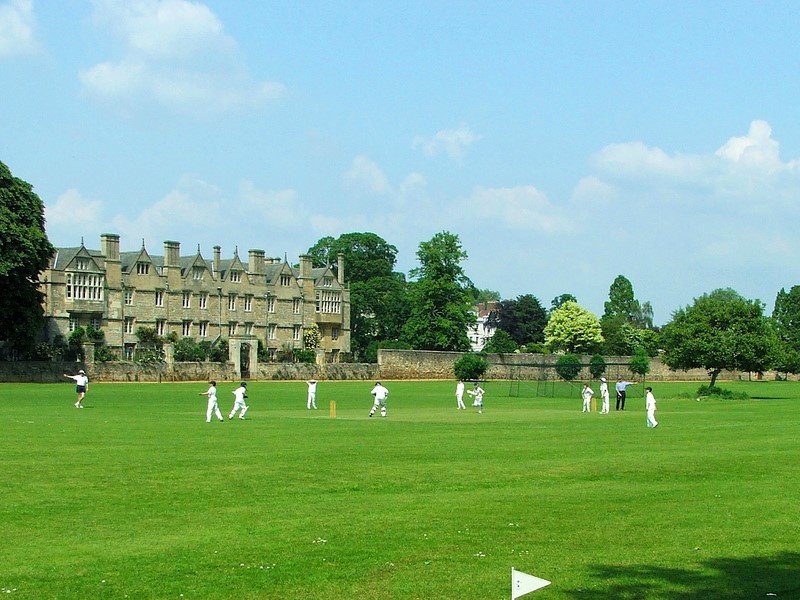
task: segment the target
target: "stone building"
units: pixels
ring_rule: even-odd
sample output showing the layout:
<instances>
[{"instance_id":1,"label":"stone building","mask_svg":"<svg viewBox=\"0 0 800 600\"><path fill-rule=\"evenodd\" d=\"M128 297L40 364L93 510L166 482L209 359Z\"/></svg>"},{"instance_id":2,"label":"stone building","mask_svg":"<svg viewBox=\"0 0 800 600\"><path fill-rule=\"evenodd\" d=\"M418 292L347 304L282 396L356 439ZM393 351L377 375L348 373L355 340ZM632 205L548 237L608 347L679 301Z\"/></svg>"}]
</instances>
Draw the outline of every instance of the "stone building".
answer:
<instances>
[{"instance_id":1,"label":"stone building","mask_svg":"<svg viewBox=\"0 0 800 600\"><path fill-rule=\"evenodd\" d=\"M122 358L134 358L137 342L136 332L139 327L152 327L160 337L175 332L179 338L189 337L196 341L228 339L233 358L235 348L249 354L246 364L253 365L259 340L271 358L282 350L303 348L303 331L317 324L322 336L316 362L338 362L339 354L350 352L350 295L344 281L344 258L339 254L336 274L330 267L313 268L311 256L299 256L299 269L284 260L266 257L264 250L249 250L246 263L242 261L236 249L232 258L222 259L220 246L213 247L213 258L209 261L199 252L182 256L179 242L165 240L162 257L150 254L143 243L139 252L120 252L120 236L113 234L102 234L99 250L86 249L82 242L80 247L58 248L47 269L40 274L40 288L45 295L46 337L51 344L58 335L66 339L76 327L92 326L104 332L106 345L119 351Z\"/></svg>"}]
</instances>

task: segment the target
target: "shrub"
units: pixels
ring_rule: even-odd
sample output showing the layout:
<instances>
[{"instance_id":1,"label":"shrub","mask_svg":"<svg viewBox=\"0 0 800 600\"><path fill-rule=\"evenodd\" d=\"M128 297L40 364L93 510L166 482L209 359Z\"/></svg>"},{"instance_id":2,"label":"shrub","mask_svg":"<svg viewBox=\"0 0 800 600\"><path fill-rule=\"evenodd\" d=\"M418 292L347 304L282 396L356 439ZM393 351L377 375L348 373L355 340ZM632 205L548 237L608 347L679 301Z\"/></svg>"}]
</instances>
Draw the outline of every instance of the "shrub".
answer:
<instances>
[{"instance_id":1,"label":"shrub","mask_svg":"<svg viewBox=\"0 0 800 600\"><path fill-rule=\"evenodd\" d=\"M470 352L465 354L455 362L453 368L455 376L458 379L467 381L472 380L479 380L483 378L489 366L488 361L478 354Z\"/></svg>"},{"instance_id":2,"label":"shrub","mask_svg":"<svg viewBox=\"0 0 800 600\"><path fill-rule=\"evenodd\" d=\"M594 354L591 358L589 367L592 377L596 379L603 375L606 370L606 362L603 356L599 354Z\"/></svg>"},{"instance_id":3,"label":"shrub","mask_svg":"<svg viewBox=\"0 0 800 600\"><path fill-rule=\"evenodd\" d=\"M650 361L649 356L644 348L637 348L629 364L629 367L632 372L643 377L650 371Z\"/></svg>"},{"instance_id":4,"label":"shrub","mask_svg":"<svg viewBox=\"0 0 800 600\"><path fill-rule=\"evenodd\" d=\"M564 380L569 381L575 379L580 372L582 365L578 356L571 354L566 354L561 356L556 363L555 369L558 375Z\"/></svg>"},{"instance_id":5,"label":"shrub","mask_svg":"<svg viewBox=\"0 0 800 600\"><path fill-rule=\"evenodd\" d=\"M715 386L709 386L704 384L699 387L697 391L697 398L699 399L705 397L715 397L715 398L731 400L738 399L749 399L749 397L746 393L738 392L734 392Z\"/></svg>"},{"instance_id":6,"label":"shrub","mask_svg":"<svg viewBox=\"0 0 800 600\"><path fill-rule=\"evenodd\" d=\"M294 358L296 362L301 363L306 363L311 364L315 363L316 357L316 351L312 348L308 348L304 349L299 349L294 351Z\"/></svg>"}]
</instances>

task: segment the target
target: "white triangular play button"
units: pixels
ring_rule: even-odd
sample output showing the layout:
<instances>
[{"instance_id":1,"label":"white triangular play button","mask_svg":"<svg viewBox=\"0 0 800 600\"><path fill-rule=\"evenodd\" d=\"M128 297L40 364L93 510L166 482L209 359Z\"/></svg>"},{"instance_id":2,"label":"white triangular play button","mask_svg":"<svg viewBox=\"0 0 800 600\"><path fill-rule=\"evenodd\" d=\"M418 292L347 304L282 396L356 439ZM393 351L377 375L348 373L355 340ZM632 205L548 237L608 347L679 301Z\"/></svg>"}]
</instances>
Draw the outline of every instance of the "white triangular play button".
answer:
<instances>
[{"instance_id":1,"label":"white triangular play button","mask_svg":"<svg viewBox=\"0 0 800 600\"><path fill-rule=\"evenodd\" d=\"M543 588L552 582L516 570L512 567L512 600L520 597L531 592Z\"/></svg>"}]
</instances>

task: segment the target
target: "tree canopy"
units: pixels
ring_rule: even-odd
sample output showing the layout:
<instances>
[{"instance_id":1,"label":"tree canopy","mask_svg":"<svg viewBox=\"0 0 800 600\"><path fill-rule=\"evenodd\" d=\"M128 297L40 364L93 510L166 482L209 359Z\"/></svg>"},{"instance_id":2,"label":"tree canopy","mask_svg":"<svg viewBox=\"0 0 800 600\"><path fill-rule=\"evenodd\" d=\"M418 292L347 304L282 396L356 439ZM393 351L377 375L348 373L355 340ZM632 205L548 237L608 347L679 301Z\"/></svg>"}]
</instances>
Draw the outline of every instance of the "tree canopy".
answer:
<instances>
[{"instance_id":1,"label":"tree canopy","mask_svg":"<svg viewBox=\"0 0 800 600\"><path fill-rule=\"evenodd\" d=\"M777 340L769 320L763 315L764 305L758 300L747 300L731 289L719 289L695 299L693 305L675 311L672 319L662 330L663 361L672 369L704 368L709 372L712 388L722 370L740 370L750 372L764 371L770 367L775 354Z\"/></svg>"},{"instance_id":2,"label":"tree canopy","mask_svg":"<svg viewBox=\"0 0 800 600\"><path fill-rule=\"evenodd\" d=\"M407 286L404 275L394 271L397 249L374 233L355 233L343 234L337 238L324 237L308 250L314 266L329 266L338 273L338 255L342 254L344 259L345 281L350 285L351 319L351 349L356 356L363 356L367 348L377 343L398 340L410 310L407 298Z\"/></svg>"},{"instance_id":3,"label":"tree canopy","mask_svg":"<svg viewBox=\"0 0 800 600\"><path fill-rule=\"evenodd\" d=\"M524 345L530 343L540 343L544 341L544 330L548 319L546 311L537 298L531 294L519 295L515 300L504 300L500 302L496 317L492 319L492 324L496 324L498 328L507 332L518 345Z\"/></svg>"},{"instance_id":4,"label":"tree canopy","mask_svg":"<svg viewBox=\"0 0 800 600\"><path fill-rule=\"evenodd\" d=\"M343 254L345 267L345 281L350 282L366 281L378 277L387 277L392 275L396 264L397 248L384 240L375 233L363 232L344 233L337 238L328 236L321 239L307 251L312 258L313 265L318 267L329 266L336 272L338 268L337 259L339 253Z\"/></svg>"},{"instance_id":5,"label":"tree canopy","mask_svg":"<svg viewBox=\"0 0 800 600\"><path fill-rule=\"evenodd\" d=\"M44 205L30 184L13 176L6 165L0 161L0 285L3 292L0 296L0 338L8 341L11 348L24 351L32 347L43 323L44 314L42 306L43 295L38 288L39 274L46 268L55 251L45 232Z\"/></svg>"},{"instance_id":6,"label":"tree canopy","mask_svg":"<svg viewBox=\"0 0 800 600\"><path fill-rule=\"evenodd\" d=\"M772 318L780 345L775 367L784 373L800 373L800 286L793 286L788 293L783 288L778 292L775 302Z\"/></svg>"},{"instance_id":7,"label":"tree canopy","mask_svg":"<svg viewBox=\"0 0 800 600\"><path fill-rule=\"evenodd\" d=\"M564 293L554 298L551 302L551 311L558 309L560 307L567 302L577 302L577 298L572 294L568 293Z\"/></svg>"},{"instance_id":8,"label":"tree canopy","mask_svg":"<svg viewBox=\"0 0 800 600\"><path fill-rule=\"evenodd\" d=\"M420 265L409 273L415 280L410 288L411 311L404 328L404 339L417 349L434 350L467 351L470 347L468 330L475 322L475 316L472 310L472 283L463 271L462 262L467 256L457 235L447 232L440 232L429 241L420 243L417 255Z\"/></svg>"},{"instance_id":9,"label":"tree canopy","mask_svg":"<svg viewBox=\"0 0 800 600\"><path fill-rule=\"evenodd\" d=\"M558 308L552 311L550 318L544 331L545 342L553 351L562 350L571 353L591 353L598 349L603 342L601 326L598 318L591 312L572 301L567 301Z\"/></svg>"}]
</instances>

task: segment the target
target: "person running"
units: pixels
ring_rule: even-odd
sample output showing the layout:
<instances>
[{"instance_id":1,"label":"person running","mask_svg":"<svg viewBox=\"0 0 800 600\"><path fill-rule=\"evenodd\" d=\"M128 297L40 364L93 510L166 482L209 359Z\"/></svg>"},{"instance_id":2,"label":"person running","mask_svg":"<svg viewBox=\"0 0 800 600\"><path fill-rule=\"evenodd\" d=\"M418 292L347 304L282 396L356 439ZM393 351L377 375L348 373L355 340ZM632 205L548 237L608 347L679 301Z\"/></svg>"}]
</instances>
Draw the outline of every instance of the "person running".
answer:
<instances>
[{"instance_id":1,"label":"person running","mask_svg":"<svg viewBox=\"0 0 800 600\"><path fill-rule=\"evenodd\" d=\"M386 417L387 413L387 409L386 404L389 393L389 390L378 381L370 392L374 397L374 403L372 408L369 413L369 417L372 417L378 408L380 407L382 417Z\"/></svg>"},{"instance_id":2,"label":"person running","mask_svg":"<svg viewBox=\"0 0 800 600\"><path fill-rule=\"evenodd\" d=\"M77 400L74 405L75 407L80 409L84 408L82 402L88 389L89 380L84 370L79 370L77 375L72 375L64 374L65 377L73 379L76 384L76 388Z\"/></svg>"},{"instance_id":3,"label":"person running","mask_svg":"<svg viewBox=\"0 0 800 600\"><path fill-rule=\"evenodd\" d=\"M483 397L485 392L476 381L473 390L469 390L466 392L474 397L473 406L476 406L478 409L478 414L482 414L483 404Z\"/></svg>"},{"instance_id":4,"label":"person running","mask_svg":"<svg viewBox=\"0 0 800 600\"><path fill-rule=\"evenodd\" d=\"M247 393L247 382L241 382L241 385L232 392L234 394L235 398L234 404L228 418L231 419L236 415L237 411L241 411L238 418L245 421L245 414L249 408L244 400L248 398Z\"/></svg>"},{"instance_id":5,"label":"person running","mask_svg":"<svg viewBox=\"0 0 800 600\"><path fill-rule=\"evenodd\" d=\"M200 392L199 395L206 395L208 398L206 421L210 423L211 421L212 415L215 415L220 422L224 422L223 418L218 405L217 394L216 381L212 380L209 383L209 389L205 392Z\"/></svg>"}]
</instances>

